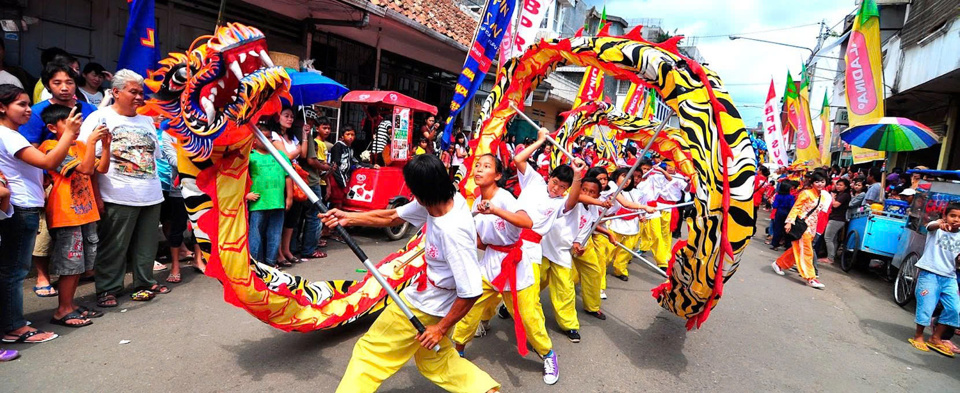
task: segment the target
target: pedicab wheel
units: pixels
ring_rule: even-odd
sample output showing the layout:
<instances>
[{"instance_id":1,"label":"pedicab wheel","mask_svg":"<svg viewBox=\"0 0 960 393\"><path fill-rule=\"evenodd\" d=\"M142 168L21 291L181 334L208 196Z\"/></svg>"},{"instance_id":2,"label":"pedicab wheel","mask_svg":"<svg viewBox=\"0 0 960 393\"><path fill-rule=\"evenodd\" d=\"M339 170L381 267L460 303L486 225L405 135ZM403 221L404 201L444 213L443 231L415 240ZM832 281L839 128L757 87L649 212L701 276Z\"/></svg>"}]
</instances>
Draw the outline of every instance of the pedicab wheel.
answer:
<instances>
[{"instance_id":1,"label":"pedicab wheel","mask_svg":"<svg viewBox=\"0 0 960 393\"><path fill-rule=\"evenodd\" d=\"M403 224L396 226L384 228L384 231L387 237L392 241L399 240L405 238L408 231L411 225L405 221ZM387 209L393 209L399 206L401 206L407 203L407 200L403 199L399 199L387 205Z\"/></svg>"},{"instance_id":2,"label":"pedicab wheel","mask_svg":"<svg viewBox=\"0 0 960 393\"><path fill-rule=\"evenodd\" d=\"M904 260L901 265L898 273L894 281L894 300L899 306L903 307L910 303L913 299L916 286L916 279L918 271L916 264L920 257L915 253L910 253Z\"/></svg>"},{"instance_id":3,"label":"pedicab wheel","mask_svg":"<svg viewBox=\"0 0 960 393\"><path fill-rule=\"evenodd\" d=\"M840 266L844 272L849 272L855 266L859 251L859 234L855 231L848 232L847 240L845 243L841 253Z\"/></svg>"}]
</instances>

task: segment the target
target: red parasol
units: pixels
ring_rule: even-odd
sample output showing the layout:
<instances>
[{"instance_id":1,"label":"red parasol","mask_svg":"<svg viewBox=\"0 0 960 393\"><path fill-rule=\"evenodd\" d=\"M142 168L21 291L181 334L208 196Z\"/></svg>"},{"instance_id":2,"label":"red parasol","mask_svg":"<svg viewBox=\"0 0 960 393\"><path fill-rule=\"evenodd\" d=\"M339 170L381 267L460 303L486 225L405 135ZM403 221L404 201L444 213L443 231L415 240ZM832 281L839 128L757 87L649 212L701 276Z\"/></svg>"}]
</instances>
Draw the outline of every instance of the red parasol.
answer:
<instances>
[{"instance_id":1,"label":"red parasol","mask_svg":"<svg viewBox=\"0 0 960 393\"><path fill-rule=\"evenodd\" d=\"M435 116L438 111L437 107L425 103L400 93L392 91L351 91L343 97L342 102L373 104L381 104L405 107L420 111L427 112Z\"/></svg>"}]
</instances>

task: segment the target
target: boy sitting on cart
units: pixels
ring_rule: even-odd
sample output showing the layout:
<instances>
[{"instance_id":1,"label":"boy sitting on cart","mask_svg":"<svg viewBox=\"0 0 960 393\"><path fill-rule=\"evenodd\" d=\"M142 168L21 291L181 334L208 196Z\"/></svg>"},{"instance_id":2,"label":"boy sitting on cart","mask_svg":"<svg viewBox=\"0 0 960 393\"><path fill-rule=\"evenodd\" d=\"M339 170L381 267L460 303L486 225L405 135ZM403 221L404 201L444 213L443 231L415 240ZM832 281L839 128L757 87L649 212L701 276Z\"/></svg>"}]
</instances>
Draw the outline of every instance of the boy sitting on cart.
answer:
<instances>
[{"instance_id":1,"label":"boy sitting on cart","mask_svg":"<svg viewBox=\"0 0 960 393\"><path fill-rule=\"evenodd\" d=\"M944 333L949 329L955 329L960 327L960 299L957 280L957 261L960 256L960 203L951 203L945 208L942 218L927 224L928 233L922 257L917 263L918 272L915 293L917 302L916 309L916 332L914 337L908 340L916 349L926 352L930 349L950 357L954 357L954 352L942 339ZM929 339L925 342L923 336L924 328L931 325L931 317L938 303L942 304L943 310Z\"/></svg>"}]
</instances>

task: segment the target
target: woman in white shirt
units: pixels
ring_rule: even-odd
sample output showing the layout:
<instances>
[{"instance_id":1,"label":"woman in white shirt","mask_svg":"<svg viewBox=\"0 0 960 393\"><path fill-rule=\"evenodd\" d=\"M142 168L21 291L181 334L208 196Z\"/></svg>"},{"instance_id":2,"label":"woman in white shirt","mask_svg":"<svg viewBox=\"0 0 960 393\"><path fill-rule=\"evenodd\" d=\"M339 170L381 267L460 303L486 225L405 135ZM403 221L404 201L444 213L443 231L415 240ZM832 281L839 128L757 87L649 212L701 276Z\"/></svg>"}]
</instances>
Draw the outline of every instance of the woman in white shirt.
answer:
<instances>
[{"instance_id":1,"label":"woman in white shirt","mask_svg":"<svg viewBox=\"0 0 960 393\"><path fill-rule=\"evenodd\" d=\"M112 78L111 74L105 70L103 66L97 63L90 62L85 66L78 84L77 94L77 100L89 103L94 106L99 106L104 98L104 94L101 88L104 80L107 78Z\"/></svg>"},{"instance_id":2,"label":"woman in white shirt","mask_svg":"<svg viewBox=\"0 0 960 393\"><path fill-rule=\"evenodd\" d=\"M19 342L36 343L48 341L58 337L56 333L42 331L29 326L23 315L23 282L31 266L31 256L39 225L39 216L44 207L44 193L42 183L43 170L55 170L63 161L71 144L76 139L81 123L81 114L75 108L65 122L65 126L55 148L45 154L33 146L15 130L28 121L31 115L30 98L22 88L9 84L0 85L0 172L5 174L11 193L11 202L14 214L0 226L0 276L0 328L3 334L2 342L9 343Z\"/></svg>"}]
</instances>

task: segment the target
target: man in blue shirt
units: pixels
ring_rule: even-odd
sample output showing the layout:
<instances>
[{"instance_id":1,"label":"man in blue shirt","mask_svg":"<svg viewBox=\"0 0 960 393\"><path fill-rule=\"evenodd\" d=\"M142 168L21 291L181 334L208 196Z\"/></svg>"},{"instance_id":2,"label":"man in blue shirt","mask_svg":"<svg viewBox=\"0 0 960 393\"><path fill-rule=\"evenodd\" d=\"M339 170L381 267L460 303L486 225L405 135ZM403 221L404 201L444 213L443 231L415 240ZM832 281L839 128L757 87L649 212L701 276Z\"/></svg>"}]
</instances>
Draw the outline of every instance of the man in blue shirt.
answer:
<instances>
[{"instance_id":1,"label":"man in blue shirt","mask_svg":"<svg viewBox=\"0 0 960 393\"><path fill-rule=\"evenodd\" d=\"M52 62L45 67L41 75L41 81L52 95L51 99L37 103L32 108L32 114L28 122L19 128L19 132L32 144L36 146L48 139L54 139L55 135L47 129L41 117L43 110L53 103L71 107L80 105L83 119L98 109L96 107L84 102L78 102L75 97L76 89L75 81L78 76L75 71L66 64L59 62Z\"/></svg>"}]
</instances>

